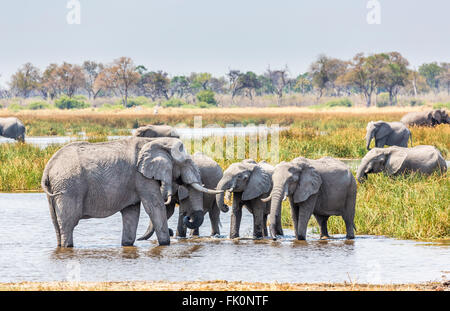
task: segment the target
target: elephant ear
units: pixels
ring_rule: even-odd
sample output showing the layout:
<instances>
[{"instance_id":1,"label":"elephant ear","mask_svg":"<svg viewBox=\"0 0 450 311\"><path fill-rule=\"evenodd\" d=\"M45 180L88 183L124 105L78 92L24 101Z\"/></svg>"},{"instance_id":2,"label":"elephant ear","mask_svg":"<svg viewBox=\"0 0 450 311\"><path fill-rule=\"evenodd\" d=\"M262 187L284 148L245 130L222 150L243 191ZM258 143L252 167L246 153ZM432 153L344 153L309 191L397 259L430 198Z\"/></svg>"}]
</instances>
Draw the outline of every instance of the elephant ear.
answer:
<instances>
[{"instance_id":1,"label":"elephant ear","mask_svg":"<svg viewBox=\"0 0 450 311\"><path fill-rule=\"evenodd\" d=\"M385 122L381 122L379 123L375 123L375 125L377 129L375 137L379 139L384 137L390 134L392 130L391 129L388 124L384 123Z\"/></svg>"},{"instance_id":2,"label":"elephant ear","mask_svg":"<svg viewBox=\"0 0 450 311\"><path fill-rule=\"evenodd\" d=\"M138 158L137 169L141 174L147 178L157 180L168 183L172 183L172 174L173 164L171 158L167 152L159 148L155 148L151 143L146 143L143 147L140 152Z\"/></svg>"},{"instance_id":3,"label":"elephant ear","mask_svg":"<svg viewBox=\"0 0 450 311\"><path fill-rule=\"evenodd\" d=\"M182 180L184 184L200 183L202 182L200 172L197 166L191 158L187 160L186 160L180 168Z\"/></svg>"},{"instance_id":4,"label":"elephant ear","mask_svg":"<svg viewBox=\"0 0 450 311\"><path fill-rule=\"evenodd\" d=\"M298 185L294 193L293 198L295 203L305 202L311 195L316 194L319 190L322 184L322 179L319 173L314 168L310 167L306 167L302 171Z\"/></svg>"},{"instance_id":5,"label":"elephant ear","mask_svg":"<svg viewBox=\"0 0 450 311\"><path fill-rule=\"evenodd\" d=\"M184 200L189 197L189 191L185 186L181 185L178 188L178 198L180 202Z\"/></svg>"},{"instance_id":6,"label":"elephant ear","mask_svg":"<svg viewBox=\"0 0 450 311\"><path fill-rule=\"evenodd\" d=\"M251 174L246 188L242 195L242 201L246 201L254 199L266 193L270 192L272 185L271 175L264 171L260 166L256 165L253 170L252 174Z\"/></svg>"},{"instance_id":7,"label":"elephant ear","mask_svg":"<svg viewBox=\"0 0 450 311\"><path fill-rule=\"evenodd\" d=\"M407 156L407 153L403 150L396 148L395 147L394 151L390 152L386 161L385 167L388 174L391 175L398 173L402 166Z\"/></svg>"}]
</instances>

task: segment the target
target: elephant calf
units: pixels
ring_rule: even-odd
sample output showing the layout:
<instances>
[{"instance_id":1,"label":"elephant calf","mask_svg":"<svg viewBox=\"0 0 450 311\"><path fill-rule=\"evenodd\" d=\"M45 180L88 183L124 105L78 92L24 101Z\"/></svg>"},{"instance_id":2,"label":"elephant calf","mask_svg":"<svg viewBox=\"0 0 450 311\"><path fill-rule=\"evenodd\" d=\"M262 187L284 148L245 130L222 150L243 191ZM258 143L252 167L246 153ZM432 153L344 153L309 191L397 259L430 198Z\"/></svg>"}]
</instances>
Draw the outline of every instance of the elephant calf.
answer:
<instances>
[{"instance_id":1,"label":"elephant calf","mask_svg":"<svg viewBox=\"0 0 450 311\"><path fill-rule=\"evenodd\" d=\"M369 122L369 123L366 129L366 146L367 150L370 150L370 144L373 138L375 138L375 146L378 148L382 148L386 145L389 146L393 146L408 147L408 140L411 139L411 147L412 145L412 136L410 131L407 126L400 122L389 122L380 121L376 122Z\"/></svg>"},{"instance_id":2,"label":"elephant calf","mask_svg":"<svg viewBox=\"0 0 450 311\"><path fill-rule=\"evenodd\" d=\"M232 164L224 173L222 178L218 184L217 189L233 193L233 201L231 219L230 238L238 238L242 213L242 208L246 207L253 215L254 224L253 229L253 234L254 238L261 238L268 235L267 226L267 218L270 211L270 202L262 202L261 199L267 197L272 188L272 180L271 178L274 167L265 162L256 163L254 160L245 160L241 162ZM222 210L224 209L224 193L220 193L216 198L218 207ZM276 230L278 235L283 235L281 224L281 217L276 220Z\"/></svg>"},{"instance_id":3,"label":"elephant calf","mask_svg":"<svg viewBox=\"0 0 450 311\"><path fill-rule=\"evenodd\" d=\"M321 237L328 237L327 224L328 218L333 215L342 216L345 222L348 239L354 239L354 222L357 188L356 182L348 166L342 162L333 158L327 157L315 160L300 157L288 162L282 162L275 167L272 178L273 188L270 195L271 203L270 219L272 236L275 240L277 236L277 228L273 225L281 214L282 201L288 197L290 202L292 218L297 240L306 240L307 226L311 215L315 216L321 228Z\"/></svg>"},{"instance_id":4,"label":"elephant calf","mask_svg":"<svg viewBox=\"0 0 450 311\"><path fill-rule=\"evenodd\" d=\"M150 138L155 137L167 137L180 138L179 134L176 131L173 127L165 125L148 125L139 128L134 132L133 136L140 137L146 137Z\"/></svg>"},{"instance_id":5,"label":"elephant calf","mask_svg":"<svg viewBox=\"0 0 450 311\"><path fill-rule=\"evenodd\" d=\"M439 150L432 146L417 146L413 148L394 147L384 148L375 148L368 152L362 160L357 172L357 178L360 183L362 183L367 179L367 175L371 173L376 173L383 172L389 175L395 175L410 172L419 172L423 174L430 174L435 171L439 171L443 173L447 171L447 165Z\"/></svg>"},{"instance_id":6,"label":"elephant calf","mask_svg":"<svg viewBox=\"0 0 450 311\"><path fill-rule=\"evenodd\" d=\"M24 142L25 140L25 134L26 130L24 124L18 119L14 117L9 117L11 118L0 118L0 136L17 140L17 141Z\"/></svg>"},{"instance_id":7,"label":"elephant calf","mask_svg":"<svg viewBox=\"0 0 450 311\"><path fill-rule=\"evenodd\" d=\"M402 118L401 121L403 123L410 126L435 126L441 124L450 124L450 117L447 112L443 109L435 109L437 110L427 111L413 112L409 113Z\"/></svg>"}]
</instances>

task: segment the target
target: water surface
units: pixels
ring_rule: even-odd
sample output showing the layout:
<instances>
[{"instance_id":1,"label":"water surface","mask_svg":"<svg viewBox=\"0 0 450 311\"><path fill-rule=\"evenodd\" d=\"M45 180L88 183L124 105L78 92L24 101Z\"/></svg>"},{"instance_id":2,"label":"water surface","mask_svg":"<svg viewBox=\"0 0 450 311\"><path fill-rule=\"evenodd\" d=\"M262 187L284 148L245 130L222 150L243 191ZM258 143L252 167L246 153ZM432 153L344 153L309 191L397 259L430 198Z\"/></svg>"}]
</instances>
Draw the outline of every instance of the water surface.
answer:
<instances>
[{"instance_id":1,"label":"water surface","mask_svg":"<svg viewBox=\"0 0 450 311\"><path fill-rule=\"evenodd\" d=\"M208 216L200 230L201 238L173 239L170 247L158 247L154 236L151 241L136 242L135 247L120 247L122 223L120 213L105 219L82 220L76 229L74 235L75 249L57 250L54 229L49 215L46 197L42 194L0 194L0 282L77 280L82 281L120 281L143 280L196 281L217 280L263 282L300 282L305 283L350 281L364 283L408 283L441 280L443 275L450 277L450 241L444 241L439 243L407 241L371 236L359 236L353 241L347 241L341 235L327 241L320 241L318 236L310 232L306 242L294 241L291 230L286 230L286 238L274 242L268 239L255 241L251 239L252 225L252 216L244 210L240 240L231 240L227 238L229 231L229 213L221 216L223 237L217 238L206 237L210 232ZM148 217L142 209L138 234L144 234ZM170 228L176 229L176 216L169 221Z\"/></svg>"}]
</instances>

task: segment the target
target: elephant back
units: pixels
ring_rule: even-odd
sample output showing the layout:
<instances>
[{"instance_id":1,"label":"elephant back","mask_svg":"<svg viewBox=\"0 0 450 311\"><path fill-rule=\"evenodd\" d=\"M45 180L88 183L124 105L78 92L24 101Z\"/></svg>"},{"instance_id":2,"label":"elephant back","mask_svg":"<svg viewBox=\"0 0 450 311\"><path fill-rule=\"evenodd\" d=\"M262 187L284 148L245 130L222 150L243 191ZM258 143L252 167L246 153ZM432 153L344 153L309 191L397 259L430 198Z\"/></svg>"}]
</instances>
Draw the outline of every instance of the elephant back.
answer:
<instances>
[{"instance_id":1,"label":"elephant back","mask_svg":"<svg viewBox=\"0 0 450 311\"><path fill-rule=\"evenodd\" d=\"M193 162L197 165L201 175L202 181L205 187L211 189L215 189L217 185L223 176L223 171L219 164L211 158L204 154L199 152L200 153L195 153L192 157Z\"/></svg>"}]
</instances>

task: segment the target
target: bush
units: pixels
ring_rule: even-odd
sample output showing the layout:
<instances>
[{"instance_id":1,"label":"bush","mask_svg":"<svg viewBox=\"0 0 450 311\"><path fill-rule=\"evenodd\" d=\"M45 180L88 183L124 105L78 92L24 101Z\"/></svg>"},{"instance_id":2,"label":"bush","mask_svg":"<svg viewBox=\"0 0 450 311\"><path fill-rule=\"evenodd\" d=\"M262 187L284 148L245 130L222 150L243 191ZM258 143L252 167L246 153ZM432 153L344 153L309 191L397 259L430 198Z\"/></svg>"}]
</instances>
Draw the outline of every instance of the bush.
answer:
<instances>
[{"instance_id":1,"label":"bush","mask_svg":"<svg viewBox=\"0 0 450 311\"><path fill-rule=\"evenodd\" d=\"M55 101L55 106L59 109L84 109L90 107L90 106L85 100L87 99L83 96L76 96L72 98L69 97L65 95L63 95Z\"/></svg>"},{"instance_id":2,"label":"bush","mask_svg":"<svg viewBox=\"0 0 450 311\"><path fill-rule=\"evenodd\" d=\"M410 99L408 103L409 105L410 106L423 106L425 104L422 100L416 99L411 99L411 101Z\"/></svg>"},{"instance_id":3,"label":"bush","mask_svg":"<svg viewBox=\"0 0 450 311\"><path fill-rule=\"evenodd\" d=\"M209 90L203 90L205 91L200 91L196 96L198 101L206 103L210 105L217 106L218 104L215 98L215 93Z\"/></svg>"},{"instance_id":4,"label":"bush","mask_svg":"<svg viewBox=\"0 0 450 311\"><path fill-rule=\"evenodd\" d=\"M196 105L200 108L213 108L217 106L209 104L206 102L200 102Z\"/></svg>"},{"instance_id":5,"label":"bush","mask_svg":"<svg viewBox=\"0 0 450 311\"><path fill-rule=\"evenodd\" d=\"M326 105L326 106L330 108L337 107L352 107L352 103L348 98L344 98L344 99L335 100L327 102Z\"/></svg>"},{"instance_id":6,"label":"bush","mask_svg":"<svg viewBox=\"0 0 450 311\"><path fill-rule=\"evenodd\" d=\"M99 108L99 111L103 111L116 110L121 110L126 108L121 104L111 104L107 103L103 105Z\"/></svg>"},{"instance_id":7,"label":"bush","mask_svg":"<svg viewBox=\"0 0 450 311\"><path fill-rule=\"evenodd\" d=\"M376 106L379 107L385 107L390 105L389 94L387 93L380 93L377 97Z\"/></svg>"},{"instance_id":8,"label":"bush","mask_svg":"<svg viewBox=\"0 0 450 311\"><path fill-rule=\"evenodd\" d=\"M153 105L154 107L154 103L151 102L147 97L143 96L139 96L139 97L130 98L128 99L127 108L129 108L139 106L148 106L146 107ZM122 104L122 101L119 101L119 104Z\"/></svg>"},{"instance_id":9,"label":"bush","mask_svg":"<svg viewBox=\"0 0 450 311\"><path fill-rule=\"evenodd\" d=\"M21 110L26 109L24 107L17 103L13 103L8 106L8 110L10 110L14 112L17 112Z\"/></svg>"},{"instance_id":10,"label":"bush","mask_svg":"<svg viewBox=\"0 0 450 311\"><path fill-rule=\"evenodd\" d=\"M448 103L437 103L433 105L433 109L446 109L450 110L450 102L446 102Z\"/></svg>"},{"instance_id":11,"label":"bush","mask_svg":"<svg viewBox=\"0 0 450 311\"><path fill-rule=\"evenodd\" d=\"M51 108L51 105L44 101L35 101L37 102L33 102L27 106L28 109L33 110L38 110L47 109Z\"/></svg>"},{"instance_id":12,"label":"bush","mask_svg":"<svg viewBox=\"0 0 450 311\"><path fill-rule=\"evenodd\" d=\"M188 104L180 99L174 98L173 98L166 101L161 104L163 108L164 107L171 108L175 108L182 107L187 105Z\"/></svg>"}]
</instances>

